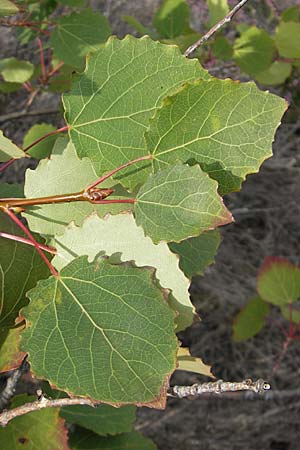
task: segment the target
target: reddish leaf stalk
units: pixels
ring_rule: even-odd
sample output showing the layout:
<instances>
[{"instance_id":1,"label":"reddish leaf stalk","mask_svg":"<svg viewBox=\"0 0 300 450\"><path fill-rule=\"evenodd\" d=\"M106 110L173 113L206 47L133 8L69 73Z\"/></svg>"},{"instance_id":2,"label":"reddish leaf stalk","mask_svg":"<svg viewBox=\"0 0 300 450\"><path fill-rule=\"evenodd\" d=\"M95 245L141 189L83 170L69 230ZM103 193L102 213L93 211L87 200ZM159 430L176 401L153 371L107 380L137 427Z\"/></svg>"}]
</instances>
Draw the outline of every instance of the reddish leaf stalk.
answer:
<instances>
[{"instance_id":1,"label":"reddish leaf stalk","mask_svg":"<svg viewBox=\"0 0 300 450\"><path fill-rule=\"evenodd\" d=\"M3 232L0 232L0 237L1 237L19 242L33 246L34 246L34 244L31 240L24 238L20 236L15 235ZM40 244L38 243L40 249L50 253L52 254L56 254L57 252L57 250L55 248L46 246L47 245Z\"/></svg>"},{"instance_id":2,"label":"reddish leaf stalk","mask_svg":"<svg viewBox=\"0 0 300 450\"><path fill-rule=\"evenodd\" d=\"M101 177L91 184L86 188L87 190L93 188L107 179L119 171L140 161L148 160L152 160L153 159L153 155L146 155L127 162L128 163L126 163L111 171L105 175Z\"/></svg>"},{"instance_id":3,"label":"reddish leaf stalk","mask_svg":"<svg viewBox=\"0 0 300 450\"><path fill-rule=\"evenodd\" d=\"M40 245L34 238L30 232L26 227L18 218L9 208L3 208L3 210L14 222L28 237L31 242L38 252L48 267L51 273L56 277L58 276L58 272L56 270L49 261L43 252L40 247Z\"/></svg>"},{"instance_id":4,"label":"reddish leaf stalk","mask_svg":"<svg viewBox=\"0 0 300 450\"><path fill-rule=\"evenodd\" d=\"M68 130L70 128L67 126L65 126L61 128L50 132L41 137L35 141L23 150L25 152L26 152L32 148L34 146L48 137ZM4 171L6 168L10 166L13 162L17 160L17 158L13 158L7 162L0 167L0 172Z\"/></svg>"},{"instance_id":5,"label":"reddish leaf stalk","mask_svg":"<svg viewBox=\"0 0 300 450\"><path fill-rule=\"evenodd\" d=\"M59 71L64 64L64 62L60 62L54 69L53 67L53 70L48 72L48 78L50 78Z\"/></svg>"},{"instance_id":6,"label":"reddish leaf stalk","mask_svg":"<svg viewBox=\"0 0 300 450\"><path fill-rule=\"evenodd\" d=\"M44 53L43 48L42 42L40 38L38 36L37 40L38 46L39 47L40 59L41 64L42 76L43 83L46 83L47 81L47 71L45 65Z\"/></svg>"}]
</instances>

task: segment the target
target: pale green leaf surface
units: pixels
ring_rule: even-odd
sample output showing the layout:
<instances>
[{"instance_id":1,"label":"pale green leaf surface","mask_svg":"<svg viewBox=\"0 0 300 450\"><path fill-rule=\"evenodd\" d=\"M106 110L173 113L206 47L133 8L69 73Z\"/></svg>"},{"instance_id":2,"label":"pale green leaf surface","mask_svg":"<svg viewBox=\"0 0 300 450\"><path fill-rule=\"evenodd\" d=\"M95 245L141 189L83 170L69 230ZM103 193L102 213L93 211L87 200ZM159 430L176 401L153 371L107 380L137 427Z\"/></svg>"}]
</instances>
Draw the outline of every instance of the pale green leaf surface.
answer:
<instances>
[{"instance_id":1,"label":"pale green leaf surface","mask_svg":"<svg viewBox=\"0 0 300 450\"><path fill-rule=\"evenodd\" d=\"M25 153L18 147L9 139L4 136L2 131L0 129L0 162L6 162L13 158L21 158L25 156Z\"/></svg>"},{"instance_id":2,"label":"pale green leaf surface","mask_svg":"<svg viewBox=\"0 0 300 450\"><path fill-rule=\"evenodd\" d=\"M157 448L153 442L149 439L137 432L123 433L117 436L107 437L100 437L96 434L82 428L77 428L74 432L70 434L69 443L73 450L156 450Z\"/></svg>"},{"instance_id":3,"label":"pale green leaf surface","mask_svg":"<svg viewBox=\"0 0 300 450\"><path fill-rule=\"evenodd\" d=\"M177 370L183 370L196 373L213 378L215 378L211 371L211 366L204 364L201 358L195 357L191 355L188 348L179 347L177 355L177 359L178 365Z\"/></svg>"},{"instance_id":4,"label":"pale green leaf surface","mask_svg":"<svg viewBox=\"0 0 300 450\"><path fill-rule=\"evenodd\" d=\"M157 11L154 17L153 23L162 38L174 38L189 31L190 9L186 1L187 0L163 0L163 1L160 7Z\"/></svg>"},{"instance_id":5,"label":"pale green leaf surface","mask_svg":"<svg viewBox=\"0 0 300 450\"><path fill-rule=\"evenodd\" d=\"M134 208L137 224L143 227L146 235L151 237L154 243L161 241L169 241L179 242L190 237L196 236L203 232L231 222L232 216L223 203L217 192L217 183L197 166L178 165L162 170L151 176L138 192Z\"/></svg>"},{"instance_id":6,"label":"pale green leaf surface","mask_svg":"<svg viewBox=\"0 0 300 450\"><path fill-rule=\"evenodd\" d=\"M251 299L243 308L237 315L234 319L233 327L233 340L237 342L243 341L251 338L260 332L265 323L266 317L269 312L269 305L263 300L258 296Z\"/></svg>"},{"instance_id":7,"label":"pale green leaf surface","mask_svg":"<svg viewBox=\"0 0 300 450\"><path fill-rule=\"evenodd\" d=\"M2 74L3 78L6 82L15 83L23 83L27 81L32 77L34 70L34 65L28 61L23 60L19 60L13 57L7 58L0 61L0 73Z\"/></svg>"},{"instance_id":8,"label":"pale green leaf surface","mask_svg":"<svg viewBox=\"0 0 300 450\"><path fill-rule=\"evenodd\" d=\"M276 85L284 83L291 74L292 70L292 64L279 61L274 61L268 69L256 75L255 78L259 83L267 85Z\"/></svg>"},{"instance_id":9,"label":"pale green leaf surface","mask_svg":"<svg viewBox=\"0 0 300 450\"><path fill-rule=\"evenodd\" d=\"M179 265L181 269L188 278L190 278L196 275L202 275L207 266L213 263L220 243L220 234L219 230L212 230L205 232L198 236L182 241L178 243L172 242L168 244L171 251L179 255Z\"/></svg>"},{"instance_id":10,"label":"pale green leaf surface","mask_svg":"<svg viewBox=\"0 0 300 450\"><path fill-rule=\"evenodd\" d=\"M66 194L81 191L91 183L98 178L91 162L88 158L79 159L71 142L62 154L52 155L50 160L42 160L35 170L27 170L25 184L25 196L28 198L33 198L52 195ZM110 204L106 205L102 204L98 205L87 202L70 202L70 203L42 205L28 208L24 214L29 223L31 230L40 232L45 235L62 234L66 226L73 221L76 225L81 225L86 217L96 211L99 216L103 216L109 212L115 214L123 210L129 210L133 207L129 204ZM127 198L131 196L117 184L115 193L108 198ZM116 183L109 179L99 186L105 188L110 187Z\"/></svg>"},{"instance_id":11,"label":"pale green leaf surface","mask_svg":"<svg viewBox=\"0 0 300 450\"><path fill-rule=\"evenodd\" d=\"M212 26L211 27L216 24L219 20L223 19L229 11L228 3L227 0L207 0L207 3L209 11L209 26Z\"/></svg>"},{"instance_id":12,"label":"pale green leaf surface","mask_svg":"<svg viewBox=\"0 0 300 450\"><path fill-rule=\"evenodd\" d=\"M59 19L51 37L50 41L54 51L55 56L59 58L67 64L80 70L84 68L84 64L87 53L94 52L99 49L109 36L111 34L111 30L107 20L105 17L89 9L85 9L79 13L73 13L68 16L64 16Z\"/></svg>"},{"instance_id":13,"label":"pale green leaf surface","mask_svg":"<svg viewBox=\"0 0 300 450\"><path fill-rule=\"evenodd\" d=\"M70 424L76 424L94 432L95 433L102 436L119 434L129 432L132 430L135 419L135 414L136 408L130 405L119 408L117 408L107 405L101 405L95 408L89 406L75 405L74 406L62 407L59 414Z\"/></svg>"},{"instance_id":14,"label":"pale green leaf surface","mask_svg":"<svg viewBox=\"0 0 300 450\"><path fill-rule=\"evenodd\" d=\"M49 270L44 262L39 255L34 247L2 237L0 237L0 328L9 328L14 326L15 320L18 317L19 309L29 302L25 297L26 291L34 287L39 279L49 277ZM1 211L0 218L0 231L23 237L28 237ZM40 241L36 235L36 239Z\"/></svg>"},{"instance_id":15,"label":"pale green leaf surface","mask_svg":"<svg viewBox=\"0 0 300 450\"><path fill-rule=\"evenodd\" d=\"M39 123L41 124L36 124L31 127L26 134L23 141L23 148L25 148L41 137L53 131L57 128L50 124L44 123ZM58 136L53 135L48 137L41 142L33 146L27 153L31 156L35 158L40 159L48 157L51 153L54 144Z\"/></svg>"},{"instance_id":16,"label":"pale green leaf surface","mask_svg":"<svg viewBox=\"0 0 300 450\"><path fill-rule=\"evenodd\" d=\"M71 91L63 96L63 100L66 112L66 120L70 127L70 136L80 157L87 156L91 159L96 171L99 175L116 168L126 162L148 154L144 140L144 133L147 128L149 120L157 108L161 106L164 97L177 91L183 83L200 78L209 78L209 74L201 68L198 60L189 60L183 56L175 46L169 46L153 41L148 36L138 39L128 35L123 41L111 37L104 46L96 53L90 56L85 72L81 75L75 78ZM144 161L117 174L115 179L122 179L122 184L133 189L137 185L144 182L150 171L150 162Z\"/></svg>"},{"instance_id":17,"label":"pale green leaf surface","mask_svg":"<svg viewBox=\"0 0 300 450\"><path fill-rule=\"evenodd\" d=\"M0 429L0 440L3 450L15 450L19 449L38 450L68 450L68 434L67 430L64 426L64 420L59 417L59 408L45 408L40 410L22 415L13 419L6 427ZM15 408L31 401L37 400L35 396L21 395L14 398L12 403L11 408Z\"/></svg>"},{"instance_id":18,"label":"pale green leaf surface","mask_svg":"<svg viewBox=\"0 0 300 450\"><path fill-rule=\"evenodd\" d=\"M79 257L61 271L58 278L50 277L28 293L31 303L21 311L26 320L28 328L24 331L21 344L23 349L28 352L32 370L36 376L46 378L59 389L75 395L84 395L107 403L120 404L128 403L145 404L151 403L157 407L164 407L165 403L168 378L175 368L176 362L177 341L174 332L173 313L166 303L154 277L154 270L136 268L126 265L112 265L106 260L100 260L95 263L88 263L87 257Z\"/></svg>"},{"instance_id":19,"label":"pale green leaf surface","mask_svg":"<svg viewBox=\"0 0 300 450\"><path fill-rule=\"evenodd\" d=\"M270 93L260 91L253 82L242 84L231 80L222 80L214 79L210 81L201 80L186 86L174 96L166 99L162 108L156 112L146 136L147 147L154 156L154 171L159 170L179 160L186 162L190 161L200 163L203 170L219 182L219 192L224 193L239 190L241 183L245 178L247 174L257 172L263 161L272 155L272 147L275 131L287 106L286 101Z\"/></svg>"},{"instance_id":20,"label":"pale green leaf surface","mask_svg":"<svg viewBox=\"0 0 300 450\"><path fill-rule=\"evenodd\" d=\"M234 59L237 65L245 72L252 76L253 76L267 69L271 65L276 53L276 47L273 38L265 31L254 26L245 31L235 42L234 47Z\"/></svg>"},{"instance_id":21,"label":"pale green leaf surface","mask_svg":"<svg viewBox=\"0 0 300 450\"><path fill-rule=\"evenodd\" d=\"M16 14L19 10L17 6L12 2L8 0L0 0L0 16L8 16Z\"/></svg>"},{"instance_id":22,"label":"pale green leaf surface","mask_svg":"<svg viewBox=\"0 0 300 450\"><path fill-rule=\"evenodd\" d=\"M287 58L300 58L300 44L299 46L300 38L300 23L294 22L281 22L278 27L276 31L275 38L276 45L281 56Z\"/></svg>"},{"instance_id":23,"label":"pale green leaf surface","mask_svg":"<svg viewBox=\"0 0 300 450\"><path fill-rule=\"evenodd\" d=\"M121 261L134 261L135 265L139 267L148 266L156 268L156 276L162 287L171 290L172 294L169 299L170 304L179 314L176 318L176 323L179 329L183 329L192 324L194 313L194 309L191 303L188 291L190 283L178 267L178 257L171 252L166 243L154 244L150 238L145 236L142 228L137 226L132 214L121 214L114 216L106 216L103 220L95 215L87 218L81 228L71 225L66 230L63 236L55 237L50 243L58 250L52 264L60 270L77 256L88 255L90 262L97 256L104 253L108 256L117 254Z\"/></svg>"},{"instance_id":24,"label":"pale green leaf surface","mask_svg":"<svg viewBox=\"0 0 300 450\"><path fill-rule=\"evenodd\" d=\"M257 280L257 289L258 293L262 299L275 305L281 306L293 303L300 298L300 268L294 265L288 260L286 258L276 257L266 257L259 272Z\"/></svg>"}]
</instances>

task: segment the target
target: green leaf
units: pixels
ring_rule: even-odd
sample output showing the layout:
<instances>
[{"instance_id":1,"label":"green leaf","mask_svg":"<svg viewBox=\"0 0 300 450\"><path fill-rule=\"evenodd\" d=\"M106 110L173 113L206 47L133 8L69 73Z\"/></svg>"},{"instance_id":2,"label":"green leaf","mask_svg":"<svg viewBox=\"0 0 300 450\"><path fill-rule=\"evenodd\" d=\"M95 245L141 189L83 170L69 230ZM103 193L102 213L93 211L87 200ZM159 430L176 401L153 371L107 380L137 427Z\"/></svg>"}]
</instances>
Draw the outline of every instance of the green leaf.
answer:
<instances>
[{"instance_id":1,"label":"green leaf","mask_svg":"<svg viewBox=\"0 0 300 450\"><path fill-rule=\"evenodd\" d=\"M24 192L23 185L19 184L13 184L5 183L1 183L0 186L0 196L1 198L18 197L24 197Z\"/></svg>"},{"instance_id":2,"label":"green leaf","mask_svg":"<svg viewBox=\"0 0 300 450\"><path fill-rule=\"evenodd\" d=\"M94 432L95 433L103 436L108 435L112 435L129 432L132 430L135 419L135 414L136 408L130 405L119 408L117 408L107 405L101 405L95 408L88 406L75 405L61 408L60 414L68 423L72 424L74 423Z\"/></svg>"},{"instance_id":3,"label":"green leaf","mask_svg":"<svg viewBox=\"0 0 300 450\"><path fill-rule=\"evenodd\" d=\"M20 351L21 332L24 326L20 325L10 329L5 327L0 327L0 373L3 372L18 368L20 365L26 353Z\"/></svg>"},{"instance_id":4,"label":"green leaf","mask_svg":"<svg viewBox=\"0 0 300 450\"><path fill-rule=\"evenodd\" d=\"M278 27L276 31L275 38L275 42L278 49L280 55L287 58L300 58L300 48L299 44L300 38L300 23L292 22L281 22Z\"/></svg>"},{"instance_id":5,"label":"green leaf","mask_svg":"<svg viewBox=\"0 0 300 450\"><path fill-rule=\"evenodd\" d=\"M56 408L46 408L14 418L5 428L1 428L0 433L0 441L5 444L5 449L9 450L25 448L29 450L38 449L56 450L61 449L68 449L68 434L67 430L64 426L64 420L59 417L59 410ZM15 408L36 399L32 396L23 395L15 398L12 403L11 408Z\"/></svg>"},{"instance_id":6,"label":"green leaf","mask_svg":"<svg viewBox=\"0 0 300 450\"><path fill-rule=\"evenodd\" d=\"M169 375L175 370L177 342L174 332L173 313L164 301L163 296L154 278L154 270L135 268L125 265L112 265L106 260L100 260L95 263L89 264L86 257L79 257L61 271L59 277L50 277L28 293L32 303L21 311L26 320L28 329L23 332L22 349L28 352L33 372L39 377L45 378L60 389L76 395L84 395L108 403L120 405L126 403L154 406L164 408Z\"/></svg>"},{"instance_id":7,"label":"green leaf","mask_svg":"<svg viewBox=\"0 0 300 450\"><path fill-rule=\"evenodd\" d=\"M0 82L0 92L7 93L15 92L22 88L22 84L18 83L2 82Z\"/></svg>"},{"instance_id":8,"label":"green leaf","mask_svg":"<svg viewBox=\"0 0 300 450\"><path fill-rule=\"evenodd\" d=\"M55 56L62 60L67 64L79 70L84 69L85 60L87 53L94 52L99 49L111 33L110 27L106 18L100 14L96 13L89 9L86 9L79 13L72 13L71 15L62 17L58 20L57 25L51 36L50 43L53 48Z\"/></svg>"},{"instance_id":9,"label":"green leaf","mask_svg":"<svg viewBox=\"0 0 300 450\"><path fill-rule=\"evenodd\" d=\"M143 227L146 235L151 237L155 244L162 240L179 242L190 237L195 236L205 231L232 222L231 213L226 209L217 193L217 183L212 179L196 165L192 167L184 165L175 165L161 171L151 176L139 191L134 208L137 224Z\"/></svg>"},{"instance_id":10,"label":"green leaf","mask_svg":"<svg viewBox=\"0 0 300 450\"><path fill-rule=\"evenodd\" d=\"M269 305L258 296L251 299L243 308L237 315L234 320L233 327L233 340L237 342L249 339L258 334L263 327L265 323L265 319L269 312Z\"/></svg>"},{"instance_id":11,"label":"green leaf","mask_svg":"<svg viewBox=\"0 0 300 450\"><path fill-rule=\"evenodd\" d=\"M234 47L234 59L237 65L246 73L253 77L257 74L267 69L271 65L276 53L276 49L274 41L267 32L254 26L245 31L235 42Z\"/></svg>"},{"instance_id":12,"label":"green leaf","mask_svg":"<svg viewBox=\"0 0 300 450\"><path fill-rule=\"evenodd\" d=\"M73 450L136 450L156 450L157 448L153 442L149 439L136 432L126 433L111 437L100 437L90 431L80 428L76 428L75 432L70 434L69 443Z\"/></svg>"},{"instance_id":13,"label":"green leaf","mask_svg":"<svg viewBox=\"0 0 300 450\"><path fill-rule=\"evenodd\" d=\"M8 0L0 0L0 16L8 16L16 14L19 10L17 6L12 2Z\"/></svg>"},{"instance_id":14,"label":"green leaf","mask_svg":"<svg viewBox=\"0 0 300 450\"><path fill-rule=\"evenodd\" d=\"M154 170L156 171L180 160L184 162L199 162L203 170L219 183L219 190L222 194L238 190L247 174L257 172L263 161L272 155L272 147L275 131L287 106L286 101L267 92L260 91L254 83L241 83L230 80L220 80L214 79L210 81L199 81L187 85L174 96L166 99L162 108L158 110L150 124L149 131L145 134L148 149L154 156Z\"/></svg>"},{"instance_id":15,"label":"green leaf","mask_svg":"<svg viewBox=\"0 0 300 450\"><path fill-rule=\"evenodd\" d=\"M55 237L50 243L58 250L52 264L60 270L77 256L88 255L90 262L102 253L108 256L117 254L121 262L134 261L135 265L139 267L147 266L156 268L156 277L163 288L172 290L168 300L171 307L180 314L176 315L177 332L191 325L194 317L194 309L191 303L188 291L190 283L179 269L177 256L172 253L166 243L153 244L152 240L144 235L143 229L137 226L131 213L113 216L105 216L104 220L99 218L95 215L87 218L80 229L71 224L66 230L63 236Z\"/></svg>"},{"instance_id":16,"label":"green leaf","mask_svg":"<svg viewBox=\"0 0 300 450\"><path fill-rule=\"evenodd\" d=\"M211 367L203 363L203 362L200 358L192 356L188 348L184 348L180 347L178 350L177 359L178 365L177 370L183 370L200 374L206 376L214 378L214 376L211 371Z\"/></svg>"},{"instance_id":17,"label":"green leaf","mask_svg":"<svg viewBox=\"0 0 300 450\"><path fill-rule=\"evenodd\" d=\"M168 244L171 251L179 255L179 265L181 269L188 278L191 278L196 275L203 275L204 271L208 265L214 263L214 258L217 252L220 242L220 234L218 230L211 230L201 234L201 235L182 241L178 243L172 242Z\"/></svg>"},{"instance_id":18,"label":"green leaf","mask_svg":"<svg viewBox=\"0 0 300 450\"><path fill-rule=\"evenodd\" d=\"M0 72L6 82L15 83L23 83L27 81L32 77L34 70L34 65L28 61L21 60L11 57L12 58L7 58L0 61Z\"/></svg>"},{"instance_id":19,"label":"green leaf","mask_svg":"<svg viewBox=\"0 0 300 450\"><path fill-rule=\"evenodd\" d=\"M296 302L288 305L284 305L280 307L283 317L290 322L290 321L297 325L299 325L300 321L300 302L298 301Z\"/></svg>"},{"instance_id":20,"label":"green leaf","mask_svg":"<svg viewBox=\"0 0 300 450\"><path fill-rule=\"evenodd\" d=\"M207 0L208 7L209 11L209 26L211 27L217 23L217 22L225 17L229 11L227 0Z\"/></svg>"},{"instance_id":21,"label":"green leaf","mask_svg":"<svg viewBox=\"0 0 300 450\"><path fill-rule=\"evenodd\" d=\"M160 7L157 11L154 17L153 23L162 38L174 38L189 31L190 10L187 4L186 0L163 0L163 1Z\"/></svg>"},{"instance_id":22,"label":"green leaf","mask_svg":"<svg viewBox=\"0 0 300 450\"><path fill-rule=\"evenodd\" d=\"M283 11L281 15L281 20L285 22L289 22L292 21L296 22L300 22L300 6L296 5L295 5Z\"/></svg>"},{"instance_id":23,"label":"green leaf","mask_svg":"<svg viewBox=\"0 0 300 450\"><path fill-rule=\"evenodd\" d=\"M6 162L13 158L20 158L25 157L25 153L18 147L9 139L4 136L2 131L0 129L0 162Z\"/></svg>"},{"instance_id":24,"label":"green leaf","mask_svg":"<svg viewBox=\"0 0 300 450\"><path fill-rule=\"evenodd\" d=\"M96 172L100 175L138 157L145 155L149 152L145 147L144 134L150 118L161 104L165 96L176 92L183 83L198 78L209 78L208 73L202 69L198 61L185 58L176 47L164 45L153 41L147 36L140 39L128 36L120 41L115 38L110 38L106 44L96 53L90 56L87 67L84 73L76 78L71 91L63 96L66 113L66 120L70 127L70 136L80 157L87 156L92 160ZM116 179L122 179L122 184L132 188L144 182L150 170L150 164L146 161L117 175Z\"/></svg>"},{"instance_id":25,"label":"green leaf","mask_svg":"<svg viewBox=\"0 0 300 450\"><path fill-rule=\"evenodd\" d=\"M132 16L124 15L121 19L129 25L142 36L147 35L145 34L150 35L150 30L146 27L134 17Z\"/></svg>"},{"instance_id":26,"label":"green leaf","mask_svg":"<svg viewBox=\"0 0 300 450\"><path fill-rule=\"evenodd\" d=\"M258 275L257 282L257 291L262 299L275 305L282 306L288 304L293 303L300 298L300 268L292 264L290 261L285 258L277 257L266 257Z\"/></svg>"},{"instance_id":27,"label":"green leaf","mask_svg":"<svg viewBox=\"0 0 300 450\"><path fill-rule=\"evenodd\" d=\"M267 85L276 85L284 83L291 74L292 70L292 66L291 64L279 61L274 61L268 69L256 75L255 78L259 83Z\"/></svg>"},{"instance_id":28,"label":"green leaf","mask_svg":"<svg viewBox=\"0 0 300 450\"><path fill-rule=\"evenodd\" d=\"M62 154L52 155L50 161L42 160L36 169L26 171L25 194L26 198L33 198L46 196L72 193L81 191L91 183L98 178L89 159L85 158L81 160L77 157L74 146L70 143ZM133 207L129 204L110 204L106 205L102 204L98 205L87 202L70 202L72 203L52 204L37 206L30 209L28 208L24 214L29 223L31 230L40 232L45 235L62 234L66 226L73 220L76 225L81 225L86 217L95 211L99 216L103 216L109 212L115 214L124 210L128 210ZM108 179L100 186L105 188L113 186L116 189L114 194L110 198L116 198L131 197L128 193L113 181Z\"/></svg>"},{"instance_id":29,"label":"green leaf","mask_svg":"<svg viewBox=\"0 0 300 450\"><path fill-rule=\"evenodd\" d=\"M215 57L216 57L224 61L227 61L231 59L233 55L233 50L232 46L226 38L222 36L218 36L215 40L212 45L212 51Z\"/></svg>"},{"instance_id":30,"label":"green leaf","mask_svg":"<svg viewBox=\"0 0 300 450\"><path fill-rule=\"evenodd\" d=\"M57 129L52 124L43 123L39 123L41 124L36 124L31 127L26 134L23 141L23 148L25 148L32 144L36 140L50 132L51 132ZM38 159L42 159L48 157L51 153L51 151L58 136L53 135L48 137L41 142L32 147L27 153L31 156Z\"/></svg>"},{"instance_id":31,"label":"green leaf","mask_svg":"<svg viewBox=\"0 0 300 450\"><path fill-rule=\"evenodd\" d=\"M163 43L170 45L174 45L178 46L181 52L184 53L187 48L191 45L195 43L201 36L199 33L193 32L191 32L188 34L181 35L175 38L169 39L161 39L160 41ZM201 53L201 49L197 49L193 55L197 55L193 57L200 57Z\"/></svg>"},{"instance_id":32,"label":"green leaf","mask_svg":"<svg viewBox=\"0 0 300 450\"><path fill-rule=\"evenodd\" d=\"M49 276L49 270L44 262L39 255L34 247L2 237L0 237L0 243L1 247L0 256L0 290L1 294L0 323L0 328L8 328L13 326L18 315L20 308L29 303L25 297L27 290L35 286L39 279ZM0 214L0 231L3 232L24 237L28 237L3 213ZM36 235L37 241L41 241Z\"/></svg>"}]
</instances>

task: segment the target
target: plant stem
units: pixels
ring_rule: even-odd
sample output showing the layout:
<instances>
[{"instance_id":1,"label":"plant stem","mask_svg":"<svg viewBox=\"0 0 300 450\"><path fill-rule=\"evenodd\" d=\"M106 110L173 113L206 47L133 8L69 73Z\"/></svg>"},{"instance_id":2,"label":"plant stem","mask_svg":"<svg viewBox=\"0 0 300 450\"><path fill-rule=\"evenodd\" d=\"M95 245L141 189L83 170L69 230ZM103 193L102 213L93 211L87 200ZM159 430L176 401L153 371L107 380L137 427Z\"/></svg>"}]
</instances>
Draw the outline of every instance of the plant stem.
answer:
<instances>
[{"instance_id":1,"label":"plant stem","mask_svg":"<svg viewBox=\"0 0 300 450\"><path fill-rule=\"evenodd\" d=\"M248 0L241 0L227 15L213 26L206 34L193 44L185 51L184 55L187 57L191 54L205 42L222 27L226 24L230 22L236 13L245 5Z\"/></svg>"},{"instance_id":2,"label":"plant stem","mask_svg":"<svg viewBox=\"0 0 300 450\"><path fill-rule=\"evenodd\" d=\"M63 68L64 62L60 62L53 70L48 72L48 78L51 78L55 73L59 71L62 66Z\"/></svg>"},{"instance_id":3,"label":"plant stem","mask_svg":"<svg viewBox=\"0 0 300 450\"><path fill-rule=\"evenodd\" d=\"M24 238L20 236L14 235L8 233L2 232L0 232L0 237L1 237L19 242L33 246L34 246L33 242L31 240ZM41 244L39 244L39 248L42 250L43 250L52 254L56 254L57 252L57 250L55 248L49 247L45 245Z\"/></svg>"},{"instance_id":4,"label":"plant stem","mask_svg":"<svg viewBox=\"0 0 300 450\"><path fill-rule=\"evenodd\" d=\"M91 184L86 188L87 190L93 188L107 179L113 175L117 172L140 161L149 160L153 159L153 155L146 155L127 162L127 163L124 164L113 170L105 175L101 177Z\"/></svg>"},{"instance_id":5,"label":"plant stem","mask_svg":"<svg viewBox=\"0 0 300 450\"><path fill-rule=\"evenodd\" d=\"M38 36L37 41L39 48L40 58L42 74L42 78L44 85L47 81L47 71L46 71L44 55L42 42L40 38Z\"/></svg>"},{"instance_id":6,"label":"plant stem","mask_svg":"<svg viewBox=\"0 0 300 450\"><path fill-rule=\"evenodd\" d=\"M41 137L35 141L23 150L23 152L27 152L29 150L35 145L42 141L48 137L68 130L70 128L67 126L61 128L50 132ZM6 169L8 167L15 161L17 160L17 158L13 158L7 162L0 167L0 173Z\"/></svg>"},{"instance_id":7,"label":"plant stem","mask_svg":"<svg viewBox=\"0 0 300 450\"><path fill-rule=\"evenodd\" d=\"M30 367L28 362L26 360L27 356L25 356L20 366L20 367L13 371L11 375L8 378L6 382L6 386L5 387L1 393L0 400L0 411L4 411L3 410L9 403L11 399L15 394L18 382L19 382L22 376L25 372L28 372Z\"/></svg>"},{"instance_id":8,"label":"plant stem","mask_svg":"<svg viewBox=\"0 0 300 450\"><path fill-rule=\"evenodd\" d=\"M30 241L31 241L42 258L48 267L51 273L56 277L58 276L58 273L44 254L40 248L39 244L34 238L30 232L26 227L18 218L9 208L3 208L3 210L15 223L28 237Z\"/></svg>"},{"instance_id":9,"label":"plant stem","mask_svg":"<svg viewBox=\"0 0 300 450\"><path fill-rule=\"evenodd\" d=\"M104 199L113 193L113 189L101 189L93 188L91 189L86 189L77 193L73 193L36 198L29 199L17 198L6 198L0 199L0 208L11 208L31 206L39 205L44 204L52 204L65 203L79 201L87 201L93 203Z\"/></svg>"}]
</instances>

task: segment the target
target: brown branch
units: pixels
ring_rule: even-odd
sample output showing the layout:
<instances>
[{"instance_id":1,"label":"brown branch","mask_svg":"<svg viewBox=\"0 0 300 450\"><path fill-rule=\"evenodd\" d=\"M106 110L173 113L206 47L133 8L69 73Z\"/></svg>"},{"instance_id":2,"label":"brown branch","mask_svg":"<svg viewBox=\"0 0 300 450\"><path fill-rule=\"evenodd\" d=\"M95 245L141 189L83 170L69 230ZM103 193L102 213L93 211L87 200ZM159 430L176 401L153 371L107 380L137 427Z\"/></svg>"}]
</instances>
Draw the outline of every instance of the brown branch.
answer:
<instances>
[{"instance_id":1,"label":"brown branch","mask_svg":"<svg viewBox=\"0 0 300 450\"><path fill-rule=\"evenodd\" d=\"M54 114L58 114L60 110L56 109L49 109L38 111L27 111L26 109L19 112L16 112L10 113L0 116L0 123L25 117L34 116L45 115Z\"/></svg>"},{"instance_id":2,"label":"brown branch","mask_svg":"<svg viewBox=\"0 0 300 450\"><path fill-rule=\"evenodd\" d=\"M236 13L245 5L248 0L241 0L225 17L218 22L202 37L196 42L189 47L188 48L185 52L184 55L187 57L191 54L214 34L222 27L226 24L230 22Z\"/></svg>"},{"instance_id":3,"label":"brown branch","mask_svg":"<svg viewBox=\"0 0 300 450\"><path fill-rule=\"evenodd\" d=\"M102 403L98 401L93 401L87 398L77 397L72 398L52 399L48 399L41 394L40 393L39 399L33 402L27 403L13 409L5 411L0 414L0 426L4 427L12 420L17 417L21 416L28 413L51 407L60 407L76 405L85 405L95 407Z\"/></svg>"}]
</instances>

